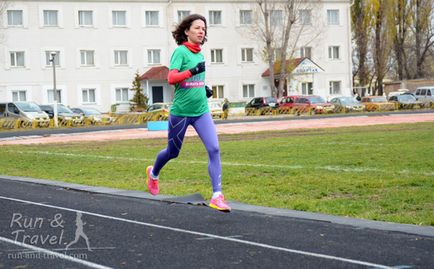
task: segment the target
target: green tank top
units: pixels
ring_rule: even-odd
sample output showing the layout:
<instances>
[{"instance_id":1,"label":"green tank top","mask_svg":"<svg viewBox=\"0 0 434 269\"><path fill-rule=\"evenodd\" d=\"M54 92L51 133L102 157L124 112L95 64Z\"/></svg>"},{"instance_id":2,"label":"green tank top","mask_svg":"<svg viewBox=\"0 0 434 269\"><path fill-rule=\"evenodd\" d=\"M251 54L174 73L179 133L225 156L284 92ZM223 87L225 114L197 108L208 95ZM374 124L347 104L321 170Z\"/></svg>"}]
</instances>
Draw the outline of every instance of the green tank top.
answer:
<instances>
[{"instance_id":1,"label":"green tank top","mask_svg":"<svg viewBox=\"0 0 434 269\"><path fill-rule=\"evenodd\" d=\"M205 71L179 83L175 84L175 90L173 103L170 109L171 115L186 117L194 117L203 115L209 111L205 89ZM204 57L202 53L193 53L188 48L182 45L175 49L172 55L170 63L170 70L176 69L180 72L193 68L200 62L204 62Z\"/></svg>"}]
</instances>

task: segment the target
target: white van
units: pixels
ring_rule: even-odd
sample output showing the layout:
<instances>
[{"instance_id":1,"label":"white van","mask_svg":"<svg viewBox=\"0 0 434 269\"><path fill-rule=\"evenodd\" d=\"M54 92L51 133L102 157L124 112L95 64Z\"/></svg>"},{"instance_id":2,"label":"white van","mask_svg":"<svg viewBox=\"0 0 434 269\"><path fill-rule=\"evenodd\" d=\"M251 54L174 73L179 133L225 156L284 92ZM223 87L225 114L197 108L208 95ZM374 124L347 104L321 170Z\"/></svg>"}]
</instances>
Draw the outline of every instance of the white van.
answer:
<instances>
[{"instance_id":1,"label":"white van","mask_svg":"<svg viewBox=\"0 0 434 269\"><path fill-rule=\"evenodd\" d=\"M49 117L46 113L41 110L39 106L34 103L30 102L4 102L0 104L0 118L11 118L22 119L28 122L37 122L41 126L49 126Z\"/></svg>"},{"instance_id":2,"label":"white van","mask_svg":"<svg viewBox=\"0 0 434 269\"><path fill-rule=\"evenodd\" d=\"M425 86L423 87L418 87L415 92L414 94L417 99L417 100L428 103L429 102L430 104L434 103L434 86Z\"/></svg>"}]
</instances>

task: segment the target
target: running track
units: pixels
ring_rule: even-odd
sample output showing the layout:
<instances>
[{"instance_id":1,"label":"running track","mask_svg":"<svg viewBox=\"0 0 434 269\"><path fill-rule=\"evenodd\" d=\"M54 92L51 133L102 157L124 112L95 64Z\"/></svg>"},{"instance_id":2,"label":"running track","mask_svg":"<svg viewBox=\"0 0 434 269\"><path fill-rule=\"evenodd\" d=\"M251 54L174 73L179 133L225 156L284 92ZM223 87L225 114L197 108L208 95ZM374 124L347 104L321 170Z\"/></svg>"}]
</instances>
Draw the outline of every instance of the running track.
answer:
<instances>
[{"instance_id":1,"label":"running track","mask_svg":"<svg viewBox=\"0 0 434 269\"><path fill-rule=\"evenodd\" d=\"M434 263L434 237L358 227L327 222L236 210L229 214L216 211L207 207L156 201L125 196L114 196L109 194L73 191L68 189L0 178L0 258L0 268L229 268L431 268ZM76 220L80 214L81 229ZM76 234L79 240L74 242Z\"/></svg>"}]
</instances>

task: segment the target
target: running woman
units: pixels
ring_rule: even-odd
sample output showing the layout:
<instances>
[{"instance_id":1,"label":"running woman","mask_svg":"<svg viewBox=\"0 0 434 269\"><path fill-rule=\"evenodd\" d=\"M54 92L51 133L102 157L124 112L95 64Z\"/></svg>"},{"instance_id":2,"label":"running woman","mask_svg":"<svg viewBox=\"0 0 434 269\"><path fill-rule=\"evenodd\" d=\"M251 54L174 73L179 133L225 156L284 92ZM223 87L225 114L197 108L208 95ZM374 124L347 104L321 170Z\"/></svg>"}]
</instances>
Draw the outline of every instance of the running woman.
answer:
<instances>
[{"instance_id":1,"label":"running woman","mask_svg":"<svg viewBox=\"0 0 434 269\"><path fill-rule=\"evenodd\" d=\"M184 136L188 126L191 124L198 134L205 146L209 156L208 171L212 182L213 194L209 206L218 210L228 212L232 209L226 202L222 192L221 179L221 174L222 170L221 165L219 144L215 126L210 113L207 101L205 86L205 66L204 57L201 52L201 47L207 40L207 25L206 20L203 16L196 14L192 14L183 19L182 21L172 33L172 35L178 46L173 53L171 59L168 77L168 83L175 86L174 100L170 110L169 120L168 141L167 148L162 150L157 156L154 166L148 166L146 170L147 176L147 185L149 192L153 195L159 194L158 178L160 171L168 161L178 156L183 142Z\"/></svg>"}]
</instances>

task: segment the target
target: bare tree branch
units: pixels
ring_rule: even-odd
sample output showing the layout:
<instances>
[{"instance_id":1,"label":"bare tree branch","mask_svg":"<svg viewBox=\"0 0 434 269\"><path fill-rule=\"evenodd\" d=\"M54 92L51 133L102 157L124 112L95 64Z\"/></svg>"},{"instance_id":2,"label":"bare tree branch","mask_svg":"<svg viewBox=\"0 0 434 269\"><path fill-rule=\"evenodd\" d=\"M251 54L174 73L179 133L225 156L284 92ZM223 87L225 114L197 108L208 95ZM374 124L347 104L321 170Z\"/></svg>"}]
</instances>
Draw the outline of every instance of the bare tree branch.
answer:
<instances>
[{"instance_id":1,"label":"bare tree branch","mask_svg":"<svg viewBox=\"0 0 434 269\"><path fill-rule=\"evenodd\" d=\"M254 31L252 37L258 39L259 36L263 42L264 60L268 63L269 77L268 77L271 90L271 95L280 97L283 93L286 82L289 78L292 68L289 66L294 56L297 46L300 46L300 41L302 34L308 32L300 21L299 14L300 10L304 9L312 11L321 8L318 4L321 0L314 0L310 1L302 0L285 0L281 1L269 0L256 0L256 11L259 15L253 27ZM321 34L319 28L312 25L308 25L315 30L309 30L310 36L303 36L303 39L310 43ZM275 81L279 81L276 89ZM312 23L318 21L311 19Z\"/></svg>"}]
</instances>

